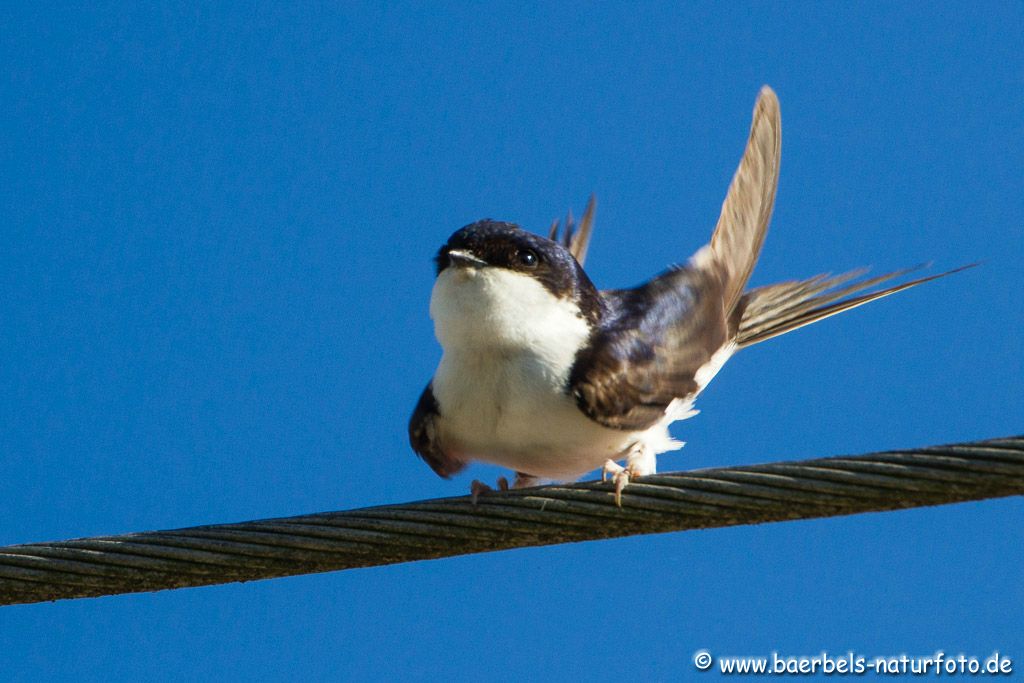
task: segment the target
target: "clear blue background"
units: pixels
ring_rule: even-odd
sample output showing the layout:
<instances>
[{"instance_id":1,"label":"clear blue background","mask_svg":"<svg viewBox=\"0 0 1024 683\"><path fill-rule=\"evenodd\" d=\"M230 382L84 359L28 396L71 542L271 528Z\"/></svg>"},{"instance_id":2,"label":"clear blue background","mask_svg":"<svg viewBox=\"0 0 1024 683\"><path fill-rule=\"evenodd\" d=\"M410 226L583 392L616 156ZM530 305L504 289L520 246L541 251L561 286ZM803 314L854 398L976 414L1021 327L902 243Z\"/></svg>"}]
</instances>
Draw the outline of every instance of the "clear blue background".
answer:
<instances>
[{"instance_id":1,"label":"clear blue background","mask_svg":"<svg viewBox=\"0 0 1024 683\"><path fill-rule=\"evenodd\" d=\"M492 480L499 471L478 467L449 483L436 478L407 448L405 421L439 357L427 311L434 252L451 231L482 216L511 220L538 231L595 192L600 206L588 269L599 286L628 286L689 255L707 239L744 144L756 90L769 82L781 97L784 125L782 174L774 219L754 284L871 264L882 270L934 259L938 268L984 259L983 267L864 308L738 355L702 397L700 417L676 426L688 447L660 461L664 470L793 459L1023 433L1021 255L1024 244L1024 5L787 3L415 4L286 7L282 4L102 5L87 9L22 2L0 11L0 544L244 520L461 494L474 476ZM238 585L0 609L0 672L5 680L433 679L554 679L585 673L596 681L692 677L691 654L815 654L821 652L1010 654L1024 671L1023 502L1011 499L914 511L618 540Z\"/></svg>"}]
</instances>

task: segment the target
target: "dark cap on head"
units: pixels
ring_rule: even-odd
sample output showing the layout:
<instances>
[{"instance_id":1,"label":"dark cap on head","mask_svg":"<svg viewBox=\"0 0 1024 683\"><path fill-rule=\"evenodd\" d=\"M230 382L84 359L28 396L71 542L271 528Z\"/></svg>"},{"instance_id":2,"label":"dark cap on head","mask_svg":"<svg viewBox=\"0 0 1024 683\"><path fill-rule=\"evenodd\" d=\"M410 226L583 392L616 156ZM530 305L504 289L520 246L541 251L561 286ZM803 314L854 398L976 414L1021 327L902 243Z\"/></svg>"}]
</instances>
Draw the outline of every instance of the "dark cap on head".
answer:
<instances>
[{"instance_id":1,"label":"dark cap on head","mask_svg":"<svg viewBox=\"0 0 1024 683\"><path fill-rule=\"evenodd\" d=\"M556 242L526 231L511 223L483 219L464 227L452 234L447 243L440 248L435 259L438 275L450 267L496 267L515 271L536 279L557 297L577 300L587 317L596 319L600 305L600 299L594 286L576 260L568 250Z\"/></svg>"}]
</instances>

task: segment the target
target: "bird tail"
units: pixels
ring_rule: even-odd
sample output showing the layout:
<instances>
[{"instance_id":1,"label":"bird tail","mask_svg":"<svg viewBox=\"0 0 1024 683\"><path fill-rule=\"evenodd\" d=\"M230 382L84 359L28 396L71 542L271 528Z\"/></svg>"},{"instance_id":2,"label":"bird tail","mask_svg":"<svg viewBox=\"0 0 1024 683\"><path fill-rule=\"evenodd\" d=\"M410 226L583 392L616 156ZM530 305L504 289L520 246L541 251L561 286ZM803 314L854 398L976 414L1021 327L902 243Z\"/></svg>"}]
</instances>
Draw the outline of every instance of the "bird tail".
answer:
<instances>
[{"instance_id":1,"label":"bird tail","mask_svg":"<svg viewBox=\"0 0 1024 683\"><path fill-rule=\"evenodd\" d=\"M873 288L918 270L921 266L896 271L865 279L866 269L855 270L835 276L823 274L805 280L784 282L753 289L744 293L740 303L742 313L735 338L736 347L744 348L789 332L831 316L910 288L979 265L974 263L941 273L878 289Z\"/></svg>"}]
</instances>

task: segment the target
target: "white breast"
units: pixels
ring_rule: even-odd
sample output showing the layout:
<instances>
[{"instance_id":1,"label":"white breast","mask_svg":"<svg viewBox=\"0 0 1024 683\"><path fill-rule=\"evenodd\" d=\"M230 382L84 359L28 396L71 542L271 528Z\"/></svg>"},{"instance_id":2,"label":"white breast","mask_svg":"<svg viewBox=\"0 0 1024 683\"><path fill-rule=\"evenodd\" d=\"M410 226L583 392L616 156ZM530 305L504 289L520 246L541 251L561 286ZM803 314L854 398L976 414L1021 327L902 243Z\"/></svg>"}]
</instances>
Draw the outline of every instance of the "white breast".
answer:
<instances>
[{"instance_id":1,"label":"white breast","mask_svg":"<svg viewBox=\"0 0 1024 683\"><path fill-rule=\"evenodd\" d=\"M555 297L541 283L525 275L501 268L470 269L448 268L438 276L431 302L431 313L444 354L433 380L433 391L440 407L439 436L443 445L462 458L492 463L544 478L573 479L602 465L606 459L620 457L638 438L638 434L605 428L585 416L564 389L577 351L586 342L590 330L576 303ZM669 439L666 427L659 428L651 446L660 452L679 445Z\"/></svg>"},{"instance_id":2,"label":"white breast","mask_svg":"<svg viewBox=\"0 0 1024 683\"><path fill-rule=\"evenodd\" d=\"M456 349L491 349L530 350L547 362L567 371L577 350L586 340L590 330L575 303L555 296L534 278L507 269L492 267L481 269L448 267L438 276L432 293L430 312L435 324L435 334L445 351Z\"/></svg>"}]
</instances>

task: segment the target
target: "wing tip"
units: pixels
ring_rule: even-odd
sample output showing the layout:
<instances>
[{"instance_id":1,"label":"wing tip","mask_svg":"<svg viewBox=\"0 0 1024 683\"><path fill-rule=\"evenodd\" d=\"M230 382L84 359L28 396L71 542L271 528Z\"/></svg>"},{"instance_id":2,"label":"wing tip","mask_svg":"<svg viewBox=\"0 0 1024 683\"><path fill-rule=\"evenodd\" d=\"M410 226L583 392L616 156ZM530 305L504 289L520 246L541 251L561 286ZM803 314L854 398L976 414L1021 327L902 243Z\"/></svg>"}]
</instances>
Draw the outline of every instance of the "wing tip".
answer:
<instances>
[{"instance_id":1,"label":"wing tip","mask_svg":"<svg viewBox=\"0 0 1024 683\"><path fill-rule=\"evenodd\" d=\"M777 108L779 104L778 96L772 87L767 84L761 86L758 95L758 104L763 104L766 106L774 106Z\"/></svg>"},{"instance_id":2,"label":"wing tip","mask_svg":"<svg viewBox=\"0 0 1024 683\"><path fill-rule=\"evenodd\" d=\"M548 231L548 239L556 242L568 250L581 266L585 261L592 232L597 203L595 193L591 193L584 211L577 226L570 208L563 231L560 219L554 219Z\"/></svg>"},{"instance_id":3,"label":"wing tip","mask_svg":"<svg viewBox=\"0 0 1024 683\"><path fill-rule=\"evenodd\" d=\"M814 323L829 317L918 286L981 265L982 261L975 261L952 269L878 289L870 289L882 283L911 274L931 265L926 263L885 273L877 276L858 279L867 269L863 268L845 273L826 281L827 288L824 292L804 299L809 306L807 310L796 311L789 315L784 309L777 321L766 320L757 323L758 330L751 332L740 331L736 339L741 349ZM846 284L852 279L857 280L850 284ZM835 288L845 283L845 287Z\"/></svg>"}]
</instances>

